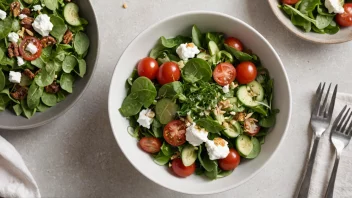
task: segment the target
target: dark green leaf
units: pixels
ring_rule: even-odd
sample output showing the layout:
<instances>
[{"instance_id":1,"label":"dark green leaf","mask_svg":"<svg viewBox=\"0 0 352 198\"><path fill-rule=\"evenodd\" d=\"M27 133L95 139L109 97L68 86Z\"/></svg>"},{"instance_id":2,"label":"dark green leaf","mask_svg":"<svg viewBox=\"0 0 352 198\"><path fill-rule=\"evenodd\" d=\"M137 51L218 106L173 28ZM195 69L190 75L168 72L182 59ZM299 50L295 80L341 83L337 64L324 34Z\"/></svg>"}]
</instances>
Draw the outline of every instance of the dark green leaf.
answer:
<instances>
[{"instance_id":1,"label":"dark green leaf","mask_svg":"<svg viewBox=\"0 0 352 198\"><path fill-rule=\"evenodd\" d=\"M24 115L29 119L35 114L36 110L36 108L32 109L29 108L27 104L27 101L26 100L22 100L21 103L21 105Z\"/></svg>"},{"instance_id":2,"label":"dark green leaf","mask_svg":"<svg viewBox=\"0 0 352 198\"><path fill-rule=\"evenodd\" d=\"M334 16L320 15L319 13L316 18L316 24L315 24L318 29L323 29L329 26L331 22L332 21L333 21Z\"/></svg>"},{"instance_id":3,"label":"dark green leaf","mask_svg":"<svg viewBox=\"0 0 352 198\"><path fill-rule=\"evenodd\" d=\"M216 121L208 117L209 118L205 118L199 119L196 123L197 125L203 128L209 132L214 133L218 133L224 129L225 128Z\"/></svg>"},{"instance_id":4,"label":"dark green leaf","mask_svg":"<svg viewBox=\"0 0 352 198\"><path fill-rule=\"evenodd\" d=\"M5 87L6 79L4 74L0 68L0 91L2 91Z\"/></svg>"},{"instance_id":5,"label":"dark green leaf","mask_svg":"<svg viewBox=\"0 0 352 198\"><path fill-rule=\"evenodd\" d=\"M13 109L15 113L17 116L21 115L23 111L21 105L19 104L17 104L13 106Z\"/></svg>"},{"instance_id":6,"label":"dark green leaf","mask_svg":"<svg viewBox=\"0 0 352 198\"><path fill-rule=\"evenodd\" d=\"M159 138L163 136L163 131L161 123L156 119L153 119L152 126L152 131L154 135L154 137Z\"/></svg>"},{"instance_id":7,"label":"dark green leaf","mask_svg":"<svg viewBox=\"0 0 352 198\"><path fill-rule=\"evenodd\" d=\"M203 48L202 45L204 41L204 38L201 32L196 25L193 25L192 30L192 42L197 46L200 48Z\"/></svg>"},{"instance_id":8,"label":"dark green leaf","mask_svg":"<svg viewBox=\"0 0 352 198\"><path fill-rule=\"evenodd\" d=\"M176 81L164 85L159 89L158 96L160 98L168 98L172 99L179 94L182 94L183 92L182 83L178 81Z\"/></svg>"},{"instance_id":9,"label":"dark green leaf","mask_svg":"<svg viewBox=\"0 0 352 198\"><path fill-rule=\"evenodd\" d=\"M173 120L176 115L178 108L177 104L171 100L165 98L158 101L155 108L156 113L156 117L160 122L162 124L166 124L171 121Z\"/></svg>"},{"instance_id":10,"label":"dark green leaf","mask_svg":"<svg viewBox=\"0 0 352 198\"><path fill-rule=\"evenodd\" d=\"M172 156L174 153L175 152L172 146L167 143L166 142L165 140L162 145L161 150L165 156Z\"/></svg>"},{"instance_id":11,"label":"dark green leaf","mask_svg":"<svg viewBox=\"0 0 352 198\"><path fill-rule=\"evenodd\" d=\"M44 3L47 8L53 11L57 11L55 10L58 9L58 0L43 0Z\"/></svg>"},{"instance_id":12,"label":"dark green leaf","mask_svg":"<svg viewBox=\"0 0 352 198\"><path fill-rule=\"evenodd\" d=\"M75 71L82 79L86 73L86 61L83 59L79 59L77 60L78 62L78 69L76 66Z\"/></svg>"},{"instance_id":13,"label":"dark green leaf","mask_svg":"<svg viewBox=\"0 0 352 198\"><path fill-rule=\"evenodd\" d=\"M198 158L200 162L200 163L204 169L208 172L215 170L217 167L217 162L213 160L210 160L207 151L206 153L206 149L203 153L204 146L200 145L199 147L198 154Z\"/></svg>"},{"instance_id":14,"label":"dark green leaf","mask_svg":"<svg viewBox=\"0 0 352 198\"><path fill-rule=\"evenodd\" d=\"M151 105L156 97L157 93L155 86L153 84L148 78L144 77L138 77L133 83L131 90L131 92L137 94L139 103L143 104L144 107L147 108Z\"/></svg>"},{"instance_id":15,"label":"dark green leaf","mask_svg":"<svg viewBox=\"0 0 352 198\"><path fill-rule=\"evenodd\" d=\"M250 61L254 58L252 56L244 52L236 50L236 49L231 47L226 44L224 45L226 50L238 60L241 62L246 61Z\"/></svg>"},{"instance_id":16,"label":"dark green leaf","mask_svg":"<svg viewBox=\"0 0 352 198\"><path fill-rule=\"evenodd\" d=\"M180 45L180 44L187 43L191 42L192 40L191 38L183 36L178 36L174 38L171 38L167 39L163 36L159 39L161 39L161 43L164 47L169 48L173 48Z\"/></svg>"},{"instance_id":17,"label":"dark green leaf","mask_svg":"<svg viewBox=\"0 0 352 198\"><path fill-rule=\"evenodd\" d=\"M66 25L64 20L60 17L56 15L52 15L50 18L51 23L53 24L53 28L50 34L55 37L59 44L61 42L63 37L67 30L67 25ZM47 1L55 1L57 0L44 0ZM57 1L56 3L57 6Z\"/></svg>"},{"instance_id":18,"label":"dark green leaf","mask_svg":"<svg viewBox=\"0 0 352 198\"><path fill-rule=\"evenodd\" d=\"M51 107L56 105L57 103L57 98L55 94L47 93L48 92L43 92L43 93L41 97L42 102L46 105Z\"/></svg>"},{"instance_id":19,"label":"dark green leaf","mask_svg":"<svg viewBox=\"0 0 352 198\"><path fill-rule=\"evenodd\" d=\"M64 73L61 75L60 82L61 88L69 93L72 93L73 89L74 77L70 74Z\"/></svg>"},{"instance_id":20,"label":"dark green leaf","mask_svg":"<svg viewBox=\"0 0 352 198\"><path fill-rule=\"evenodd\" d=\"M160 151L156 157L154 158L154 162L157 164L162 166L163 165L167 164L170 158L169 156L165 156L163 153L163 152Z\"/></svg>"},{"instance_id":21,"label":"dark green leaf","mask_svg":"<svg viewBox=\"0 0 352 198\"><path fill-rule=\"evenodd\" d=\"M318 5L320 5L320 0L301 0L300 7L299 11L304 14L307 14L315 10Z\"/></svg>"},{"instance_id":22,"label":"dark green leaf","mask_svg":"<svg viewBox=\"0 0 352 198\"><path fill-rule=\"evenodd\" d=\"M188 61L182 71L182 76L185 81L192 83L194 83L201 80L206 82L210 80L212 76L212 72L210 67L208 63L205 60L197 58L195 58Z\"/></svg>"},{"instance_id":23,"label":"dark green leaf","mask_svg":"<svg viewBox=\"0 0 352 198\"><path fill-rule=\"evenodd\" d=\"M275 125L276 121L276 114L279 113L279 110L273 110L273 111L268 117L264 118L259 121L259 125L263 127L269 128Z\"/></svg>"},{"instance_id":24,"label":"dark green leaf","mask_svg":"<svg viewBox=\"0 0 352 198\"><path fill-rule=\"evenodd\" d=\"M127 117L132 116L138 114L141 109L143 105L143 104L139 102L138 98L138 94L136 93L131 93L125 98L122 104L120 109L119 110L122 115L122 116Z\"/></svg>"},{"instance_id":25,"label":"dark green leaf","mask_svg":"<svg viewBox=\"0 0 352 198\"><path fill-rule=\"evenodd\" d=\"M48 111L47 110L51 107L47 106L41 102L37 107L37 109L36 107L37 111L42 112Z\"/></svg>"},{"instance_id":26,"label":"dark green leaf","mask_svg":"<svg viewBox=\"0 0 352 198\"><path fill-rule=\"evenodd\" d=\"M44 88L39 86L35 83L32 83L32 84L29 89L27 97L27 102L28 108L33 109L34 109L39 105L40 99L43 93Z\"/></svg>"},{"instance_id":27,"label":"dark green leaf","mask_svg":"<svg viewBox=\"0 0 352 198\"><path fill-rule=\"evenodd\" d=\"M44 66L46 67L42 68L38 74L39 75L36 75L34 80L38 86L43 87L50 85L54 81L55 77L55 66L53 62L49 62Z\"/></svg>"},{"instance_id":28,"label":"dark green leaf","mask_svg":"<svg viewBox=\"0 0 352 198\"><path fill-rule=\"evenodd\" d=\"M71 73L71 72L76 66L77 64L78 66L78 62L77 60L74 56L70 55L68 56L66 56L63 62L62 67L63 71L66 73Z\"/></svg>"},{"instance_id":29,"label":"dark green leaf","mask_svg":"<svg viewBox=\"0 0 352 198\"><path fill-rule=\"evenodd\" d=\"M89 38L86 34L82 32L79 32L75 35L73 45L75 50L77 53L77 54L81 55L85 54L89 47L90 43Z\"/></svg>"},{"instance_id":30,"label":"dark green leaf","mask_svg":"<svg viewBox=\"0 0 352 198\"><path fill-rule=\"evenodd\" d=\"M7 37L10 32L11 32L12 28L13 21L12 17L8 17L3 20L0 20L0 40L1 40Z\"/></svg>"}]
</instances>

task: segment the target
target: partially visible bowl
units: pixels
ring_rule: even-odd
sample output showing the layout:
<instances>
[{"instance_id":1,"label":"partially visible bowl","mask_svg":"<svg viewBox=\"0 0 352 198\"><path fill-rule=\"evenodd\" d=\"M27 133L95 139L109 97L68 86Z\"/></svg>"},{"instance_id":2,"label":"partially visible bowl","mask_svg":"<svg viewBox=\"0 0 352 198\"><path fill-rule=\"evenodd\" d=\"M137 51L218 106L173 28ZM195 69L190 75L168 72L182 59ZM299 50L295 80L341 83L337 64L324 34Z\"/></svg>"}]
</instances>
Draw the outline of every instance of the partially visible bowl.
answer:
<instances>
[{"instance_id":1,"label":"partially visible bowl","mask_svg":"<svg viewBox=\"0 0 352 198\"><path fill-rule=\"evenodd\" d=\"M321 34L313 32L306 32L293 25L289 17L285 15L285 13L278 7L280 0L268 0L268 2L274 14L282 24L294 34L299 37L308 41L316 43L327 44L335 44L340 43L347 42L352 40L352 29L350 28L341 28L339 32L335 34L332 35L328 34Z\"/></svg>"},{"instance_id":2,"label":"partially visible bowl","mask_svg":"<svg viewBox=\"0 0 352 198\"><path fill-rule=\"evenodd\" d=\"M17 116L11 111L7 110L3 112L0 112L0 129L13 130L28 129L38 127L46 124L61 116L67 111L74 106L88 86L91 80L95 70L99 52L99 39L98 26L95 14L92 6L89 0L85 1L76 1L80 9L80 15L88 20L89 24L87 27L86 32L90 40L90 46L89 51L85 59L87 64L87 71L85 75L82 79L77 79L74 84L74 88L73 93L68 95L65 100L59 103L55 106L49 109L43 113L36 113L30 120L22 116Z\"/></svg>"},{"instance_id":3,"label":"partially visible bowl","mask_svg":"<svg viewBox=\"0 0 352 198\"><path fill-rule=\"evenodd\" d=\"M221 13L200 11L180 14L164 20L150 27L135 38L122 55L115 69L110 87L109 98L109 115L111 124L115 138L122 151L133 166L148 178L162 186L177 191L189 194L208 194L221 192L238 186L252 177L262 169L279 147L284 137L290 119L291 111L291 96L289 82L283 65L278 55L266 39L262 36L253 28L236 18ZM272 76L275 80L275 94L274 105L281 110L280 115L277 119L277 123L268 137L262 148L262 152L256 159L241 163L231 175L227 177L213 181L208 180L196 175L193 175L184 179L176 177L170 173L166 167L160 166L154 163L151 157L140 149L137 145L137 140L129 135L127 131L129 123L118 111L126 95L125 82L140 59L148 55L149 52L157 42L160 36L171 37L179 35L190 35L191 28L194 23L204 32L209 31L221 32L238 38L243 42L245 46L252 50L260 57L264 66L268 68Z\"/></svg>"}]
</instances>

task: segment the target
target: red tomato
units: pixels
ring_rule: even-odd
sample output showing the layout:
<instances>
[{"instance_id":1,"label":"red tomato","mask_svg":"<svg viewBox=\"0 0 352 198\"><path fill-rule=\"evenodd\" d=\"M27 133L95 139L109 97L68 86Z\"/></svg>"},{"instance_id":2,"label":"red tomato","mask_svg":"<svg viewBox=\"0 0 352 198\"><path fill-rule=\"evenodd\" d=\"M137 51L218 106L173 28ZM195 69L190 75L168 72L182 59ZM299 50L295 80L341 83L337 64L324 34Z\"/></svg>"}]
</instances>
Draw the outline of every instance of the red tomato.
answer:
<instances>
[{"instance_id":1,"label":"red tomato","mask_svg":"<svg viewBox=\"0 0 352 198\"><path fill-rule=\"evenodd\" d=\"M249 118L250 119L246 119L244 122L244 128L247 133L251 136L255 136L260 131L260 127L253 119Z\"/></svg>"},{"instance_id":2,"label":"red tomato","mask_svg":"<svg viewBox=\"0 0 352 198\"><path fill-rule=\"evenodd\" d=\"M183 121L179 120L174 120L170 122L164 127L163 136L164 138L170 145L175 146L179 146L185 143L186 141L186 125Z\"/></svg>"},{"instance_id":3,"label":"red tomato","mask_svg":"<svg viewBox=\"0 0 352 198\"><path fill-rule=\"evenodd\" d=\"M155 79L158 72L159 67L158 62L154 59L150 57L145 57L147 58L144 58L139 62L137 67L138 73L139 76L143 76L149 78L150 80L154 80Z\"/></svg>"},{"instance_id":4,"label":"red tomato","mask_svg":"<svg viewBox=\"0 0 352 198\"><path fill-rule=\"evenodd\" d=\"M336 17L336 21L339 25L344 27L348 26L352 26L352 3L346 3L345 2L344 7L345 12L341 14L337 14Z\"/></svg>"},{"instance_id":5,"label":"red tomato","mask_svg":"<svg viewBox=\"0 0 352 198\"><path fill-rule=\"evenodd\" d=\"M157 138L153 137L142 137L144 138L140 139L139 144L143 151L150 153L158 153L160 150L162 145L161 141Z\"/></svg>"},{"instance_id":6,"label":"red tomato","mask_svg":"<svg viewBox=\"0 0 352 198\"><path fill-rule=\"evenodd\" d=\"M157 76L157 78L158 82L162 85L172 82L177 81L180 79L181 73L178 64L173 62L166 62L160 66Z\"/></svg>"},{"instance_id":7,"label":"red tomato","mask_svg":"<svg viewBox=\"0 0 352 198\"><path fill-rule=\"evenodd\" d=\"M225 40L225 44L226 44L231 47L237 49L235 50L242 51L243 49L243 45L241 41L233 37L230 37Z\"/></svg>"},{"instance_id":8,"label":"red tomato","mask_svg":"<svg viewBox=\"0 0 352 198\"><path fill-rule=\"evenodd\" d=\"M292 5L296 4L299 0L282 0L282 3L290 5Z\"/></svg>"},{"instance_id":9,"label":"red tomato","mask_svg":"<svg viewBox=\"0 0 352 198\"><path fill-rule=\"evenodd\" d=\"M194 173L196 168L195 163L194 163L191 165L186 167L185 165L184 167L182 160L179 158L177 158L172 161L172 169L175 174L180 177L185 177L189 176Z\"/></svg>"},{"instance_id":10,"label":"red tomato","mask_svg":"<svg viewBox=\"0 0 352 198\"><path fill-rule=\"evenodd\" d=\"M217 65L213 72L213 78L219 85L224 86L229 84L235 80L236 76L236 70L234 66L230 63L221 63Z\"/></svg>"},{"instance_id":11,"label":"red tomato","mask_svg":"<svg viewBox=\"0 0 352 198\"><path fill-rule=\"evenodd\" d=\"M240 156L238 152L233 148L230 148L230 152L227 157L223 159L219 159L218 161L219 165L222 170L232 170L236 168L239 164L240 162Z\"/></svg>"},{"instance_id":12,"label":"red tomato","mask_svg":"<svg viewBox=\"0 0 352 198\"><path fill-rule=\"evenodd\" d=\"M36 59L41 56L42 47L41 43L37 38L28 36L24 38L20 44L19 49L19 51L24 60L31 61ZM33 43L37 48L38 49L36 53L34 54L29 53L31 52L26 51L26 48L29 43Z\"/></svg>"},{"instance_id":13,"label":"red tomato","mask_svg":"<svg viewBox=\"0 0 352 198\"><path fill-rule=\"evenodd\" d=\"M247 84L251 82L256 79L257 74L257 70L255 65L251 62L250 62L246 61L248 62L243 62L239 64L236 68L237 73L237 77L236 80L241 84Z\"/></svg>"}]
</instances>

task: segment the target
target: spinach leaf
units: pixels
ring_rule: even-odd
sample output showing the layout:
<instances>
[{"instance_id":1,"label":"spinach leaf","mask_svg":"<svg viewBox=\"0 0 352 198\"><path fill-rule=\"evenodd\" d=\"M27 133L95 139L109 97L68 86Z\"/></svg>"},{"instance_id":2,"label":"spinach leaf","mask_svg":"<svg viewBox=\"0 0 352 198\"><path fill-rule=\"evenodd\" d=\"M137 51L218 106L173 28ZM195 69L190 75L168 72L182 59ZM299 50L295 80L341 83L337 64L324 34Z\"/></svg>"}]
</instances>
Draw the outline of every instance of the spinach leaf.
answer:
<instances>
[{"instance_id":1,"label":"spinach leaf","mask_svg":"<svg viewBox=\"0 0 352 198\"><path fill-rule=\"evenodd\" d=\"M165 98L158 101L155 108L156 113L156 117L160 122L162 124L166 124L171 121L173 120L176 115L178 109L178 105L171 100Z\"/></svg>"},{"instance_id":2,"label":"spinach leaf","mask_svg":"<svg viewBox=\"0 0 352 198\"><path fill-rule=\"evenodd\" d=\"M13 109L15 113L17 116L21 115L23 111L21 105L19 104L17 104L13 106Z\"/></svg>"},{"instance_id":3,"label":"spinach leaf","mask_svg":"<svg viewBox=\"0 0 352 198\"><path fill-rule=\"evenodd\" d=\"M233 171L233 170L226 171L220 170L222 171L219 171L216 178L223 178L230 175Z\"/></svg>"},{"instance_id":4,"label":"spinach leaf","mask_svg":"<svg viewBox=\"0 0 352 198\"><path fill-rule=\"evenodd\" d=\"M82 78L83 78L86 72L86 66L87 68L86 63L87 62L83 59L77 59L78 63L78 69L77 67L74 69L75 73L81 77Z\"/></svg>"},{"instance_id":5,"label":"spinach leaf","mask_svg":"<svg viewBox=\"0 0 352 198\"><path fill-rule=\"evenodd\" d=\"M333 20L334 16L320 15L319 13L316 18L316 24L315 24L318 29L323 29L329 26L330 24Z\"/></svg>"},{"instance_id":6,"label":"spinach leaf","mask_svg":"<svg viewBox=\"0 0 352 198\"><path fill-rule=\"evenodd\" d=\"M2 91L5 87L6 79L4 74L0 68L0 91Z\"/></svg>"},{"instance_id":7,"label":"spinach leaf","mask_svg":"<svg viewBox=\"0 0 352 198\"><path fill-rule=\"evenodd\" d=\"M292 13L291 20L291 21L293 24L294 25L301 27L307 32L310 32L312 28L312 23L308 21L299 15L293 14Z\"/></svg>"},{"instance_id":8,"label":"spinach leaf","mask_svg":"<svg viewBox=\"0 0 352 198\"><path fill-rule=\"evenodd\" d=\"M1 111L5 110L6 106L7 106L11 99L10 98L7 94L0 92L0 111Z\"/></svg>"},{"instance_id":9,"label":"spinach leaf","mask_svg":"<svg viewBox=\"0 0 352 198\"><path fill-rule=\"evenodd\" d=\"M15 32L19 31L21 28L19 20L13 20L12 25L12 31Z\"/></svg>"},{"instance_id":10,"label":"spinach leaf","mask_svg":"<svg viewBox=\"0 0 352 198\"><path fill-rule=\"evenodd\" d=\"M317 10L318 14L323 15L331 16L335 16L337 14L333 13L329 13L327 8L323 5L319 5L317 8Z\"/></svg>"},{"instance_id":11,"label":"spinach leaf","mask_svg":"<svg viewBox=\"0 0 352 198\"><path fill-rule=\"evenodd\" d=\"M236 49L231 47L226 44L224 45L226 50L238 60L241 62L246 61L250 61L254 58L252 56L244 52L236 50Z\"/></svg>"},{"instance_id":12,"label":"spinach leaf","mask_svg":"<svg viewBox=\"0 0 352 198\"><path fill-rule=\"evenodd\" d=\"M276 114L280 113L279 112L279 110L273 110L271 114L272 115L267 116L269 117L264 118L259 121L259 125L266 128L269 128L275 125L276 121Z\"/></svg>"},{"instance_id":13,"label":"spinach leaf","mask_svg":"<svg viewBox=\"0 0 352 198\"><path fill-rule=\"evenodd\" d=\"M173 148L170 144L166 143L166 141L164 141L161 147L161 150L165 156L172 156L174 152L175 152Z\"/></svg>"},{"instance_id":14,"label":"spinach leaf","mask_svg":"<svg viewBox=\"0 0 352 198\"><path fill-rule=\"evenodd\" d=\"M60 82L61 88L69 93L72 93L73 89L74 77L70 74L64 73L61 75Z\"/></svg>"},{"instance_id":15,"label":"spinach leaf","mask_svg":"<svg viewBox=\"0 0 352 198\"><path fill-rule=\"evenodd\" d=\"M50 108L51 107L47 106L41 102L37 107L37 109L36 107L37 111L42 112L44 112Z\"/></svg>"},{"instance_id":16,"label":"spinach leaf","mask_svg":"<svg viewBox=\"0 0 352 198\"><path fill-rule=\"evenodd\" d=\"M138 77L133 83L131 90L131 92L137 94L138 96L138 101L146 108L148 108L153 102L157 94L156 88L155 87L151 81L148 78L144 77Z\"/></svg>"},{"instance_id":17,"label":"spinach leaf","mask_svg":"<svg viewBox=\"0 0 352 198\"><path fill-rule=\"evenodd\" d=\"M78 62L77 60L74 56L70 55L68 56L66 56L63 62L62 67L63 71L66 73L71 73L72 71L76 66L77 64L78 66Z\"/></svg>"},{"instance_id":18,"label":"spinach leaf","mask_svg":"<svg viewBox=\"0 0 352 198\"><path fill-rule=\"evenodd\" d=\"M65 98L65 94L61 91L60 90L57 94L57 102L60 102L64 100Z\"/></svg>"},{"instance_id":19,"label":"spinach leaf","mask_svg":"<svg viewBox=\"0 0 352 198\"><path fill-rule=\"evenodd\" d=\"M165 156L163 153L163 152L160 151L154 158L154 162L159 165L162 166L168 163L170 158L169 156Z\"/></svg>"},{"instance_id":20,"label":"spinach leaf","mask_svg":"<svg viewBox=\"0 0 352 198\"><path fill-rule=\"evenodd\" d=\"M138 98L138 94L136 93L131 93L125 98L122 104L120 109L119 110L122 116L127 117L129 117L138 114L141 109L143 105L143 104L139 102Z\"/></svg>"},{"instance_id":21,"label":"spinach leaf","mask_svg":"<svg viewBox=\"0 0 352 198\"><path fill-rule=\"evenodd\" d=\"M201 80L206 82L210 80L212 76L212 72L210 67L208 63L205 60L197 58L195 58L188 61L182 71L182 76L185 81L192 83L194 83Z\"/></svg>"},{"instance_id":22,"label":"spinach leaf","mask_svg":"<svg viewBox=\"0 0 352 198\"><path fill-rule=\"evenodd\" d=\"M9 89L5 89L1 91L0 94L8 95L6 96L15 103L19 104L20 102L19 101L12 98L10 94Z\"/></svg>"},{"instance_id":23,"label":"spinach leaf","mask_svg":"<svg viewBox=\"0 0 352 198\"><path fill-rule=\"evenodd\" d=\"M340 29L340 28L336 23L334 20L332 21L331 21L330 25L324 29L324 32L328 34L336 34Z\"/></svg>"},{"instance_id":24,"label":"spinach leaf","mask_svg":"<svg viewBox=\"0 0 352 198\"><path fill-rule=\"evenodd\" d=\"M216 169L217 169L217 162L213 160L210 160L207 152L205 151L206 152L201 151L204 149L204 146L200 145L199 147L198 154L198 158L202 167L208 172L210 172Z\"/></svg>"},{"instance_id":25,"label":"spinach leaf","mask_svg":"<svg viewBox=\"0 0 352 198\"><path fill-rule=\"evenodd\" d=\"M48 92L43 92L42 96L41 97L42 102L46 105L50 107L55 106L57 103L57 98L55 94L47 93Z\"/></svg>"},{"instance_id":26,"label":"spinach leaf","mask_svg":"<svg viewBox=\"0 0 352 198\"><path fill-rule=\"evenodd\" d=\"M82 32L79 32L75 34L73 45L75 50L77 54L81 55L81 56L86 53L89 47L90 43L89 38L86 34Z\"/></svg>"},{"instance_id":27,"label":"spinach leaf","mask_svg":"<svg viewBox=\"0 0 352 198\"><path fill-rule=\"evenodd\" d=\"M39 75L36 75L34 80L37 85L41 87L44 87L50 85L54 81L55 77L55 66L53 62L49 62L45 65L44 69L43 67L38 74Z\"/></svg>"},{"instance_id":28,"label":"spinach leaf","mask_svg":"<svg viewBox=\"0 0 352 198\"><path fill-rule=\"evenodd\" d=\"M157 119L153 119L152 126L152 131L154 135L154 137L159 138L163 136L163 131L162 126L158 120Z\"/></svg>"},{"instance_id":29,"label":"spinach leaf","mask_svg":"<svg viewBox=\"0 0 352 198\"><path fill-rule=\"evenodd\" d=\"M57 11L55 10L58 9L58 0L43 0L46 7L51 10L53 11ZM55 28L55 23L54 26Z\"/></svg>"},{"instance_id":30,"label":"spinach leaf","mask_svg":"<svg viewBox=\"0 0 352 198\"><path fill-rule=\"evenodd\" d=\"M39 68L41 68L45 67L45 63L42 58L43 57L40 57L36 59L32 61L31 60L31 64Z\"/></svg>"},{"instance_id":31,"label":"spinach leaf","mask_svg":"<svg viewBox=\"0 0 352 198\"><path fill-rule=\"evenodd\" d=\"M7 37L10 32L11 32L12 28L13 21L12 17L8 17L3 20L0 20L0 40L1 40Z\"/></svg>"},{"instance_id":32,"label":"spinach leaf","mask_svg":"<svg viewBox=\"0 0 352 198\"><path fill-rule=\"evenodd\" d=\"M314 11L317 6L320 5L320 0L301 0L300 7L299 11L304 14L307 14Z\"/></svg>"},{"instance_id":33,"label":"spinach leaf","mask_svg":"<svg viewBox=\"0 0 352 198\"><path fill-rule=\"evenodd\" d=\"M167 39L163 36L160 38L161 42L161 43L164 47L169 48L173 48L180 45L180 44L187 43L191 42L192 40L191 38L183 36L178 36L174 38L171 38Z\"/></svg>"},{"instance_id":34,"label":"spinach leaf","mask_svg":"<svg viewBox=\"0 0 352 198\"><path fill-rule=\"evenodd\" d=\"M192 42L197 46L200 48L203 48L202 45L204 42L204 38L201 32L196 25L193 25L192 30Z\"/></svg>"},{"instance_id":35,"label":"spinach leaf","mask_svg":"<svg viewBox=\"0 0 352 198\"><path fill-rule=\"evenodd\" d=\"M159 44L155 46L150 52L149 56L152 58L157 59L162 53L163 55L163 52L167 49L161 44Z\"/></svg>"},{"instance_id":36,"label":"spinach leaf","mask_svg":"<svg viewBox=\"0 0 352 198\"><path fill-rule=\"evenodd\" d=\"M208 117L206 118L202 118L197 121L196 122L197 125L203 128L209 132L214 133L218 133L224 129L225 128L216 121Z\"/></svg>"},{"instance_id":37,"label":"spinach leaf","mask_svg":"<svg viewBox=\"0 0 352 198\"><path fill-rule=\"evenodd\" d=\"M224 34L216 32L208 32L208 34L207 32L205 36L206 42L207 43L209 43L211 41L215 42L220 49L221 49L224 42Z\"/></svg>"},{"instance_id":38,"label":"spinach leaf","mask_svg":"<svg viewBox=\"0 0 352 198\"><path fill-rule=\"evenodd\" d=\"M6 52L5 46L1 47L3 46L0 46L0 60L2 60L5 55L5 50Z\"/></svg>"},{"instance_id":39,"label":"spinach leaf","mask_svg":"<svg viewBox=\"0 0 352 198\"><path fill-rule=\"evenodd\" d=\"M137 138L138 138L139 134L139 130L140 126L138 126L134 129L133 127L129 126L127 129L128 132L132 137Z\"/></svg>"},{"instance_id":40,"label":"spinach leaf","mask_svg":"<svg viewBox=\"0 0 352 198\"><path fill-rule=\"evenodd\" d=\"M34 109L39 105L40 99L43 93L44 88L39 86L35 83L32 83L32 84L29 89L27 97L27 102L28 108L33 109Z\"/></svg>"},{"instance_id":41,"label":"spinach leaf","mask_svg":"<svg viewBox=\"0 0 352 198\"><path fill-rule=\"evenodd\" d=\"M168 98L172 99L179 94L182 94L183 92L182 83L178 81L176 81L164 85L160 88L158 93L158 97L163 98Z\"/></svg>"},{"instance_id":42,"label":"spinach leaf","mask_svg":"<svg viewBox=\"0 0 352 198\"><path fill-rule=\"evenodd\" d=\"M297 14L305 19L310 22L314 24L317 22L313 19L309 18L309 17L298 10L289 5L284 4L286 5L283 6L283 10L284 9L286 13L290 13L290 15L295 14Z\"/></svg>"},{"instance_id":43,"label":"spinach leaf","mask_svg":"<svg viewBox=\"0 0 352 198\"><path fill-rule=\"evenodd\" d=\"M64 20L60 17L56 15L52 15L50 18L51 23L53 24L53 28L51 32L49 33L54 37L55 37L58 43L60 43L62 41L63 37L67 30L67 25L66 25ZM45 0L48 1L57 1L55 0ZM57 2L56 3L57 5Z\"/></svg>"},{"instance_id":44,"label":"spinach leaf","mask_svg":"<svg viewBox=\"0 0 352 198\"><path fill-rule=\"evenodd\" d=\"M24 115L29 119L35 114L36 110L36 108L32 109L29 108L27 104L27 101L26 100L22 100L21 103L21 105Z\"/></svg>"}]
</instances>

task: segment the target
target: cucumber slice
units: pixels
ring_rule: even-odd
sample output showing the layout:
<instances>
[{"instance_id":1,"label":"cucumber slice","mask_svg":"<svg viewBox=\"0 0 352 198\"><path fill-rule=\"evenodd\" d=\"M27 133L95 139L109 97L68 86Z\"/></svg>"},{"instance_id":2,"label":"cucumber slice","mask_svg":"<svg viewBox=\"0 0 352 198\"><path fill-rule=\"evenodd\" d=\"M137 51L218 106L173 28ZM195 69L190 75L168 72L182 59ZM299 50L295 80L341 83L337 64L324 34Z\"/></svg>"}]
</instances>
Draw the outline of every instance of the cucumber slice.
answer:
<instances>
[{"instance_id":1,"label":"cucumber slice","mask_svg":"<svg viewBox=\"0 0 352 198\"><path fill-rule=\"evenodd\" d=\"M67 23L73 26L79 26L81 25L81 21L78 12L79 14L79 8L76 4L71 2L71 3L66 4L66 6L64 8L63 14L65 19Z\"/></svg>"},{"instance_id":2,"label":"cucumber slice","mask_svg":"<svg viewBox=\"0 0 352 198\"><path fill-rule=\"evenodd\" d=\"M241 105L237 98L235 97L230 98L228 99L233 106L231 109L226 109L228 110L236 112L243 112L245 109L245 107Z\"/></svg>"},{"instance_id":3,"label":"cucumber slice","mask_svg":"<svg viewBox=\"0 0 352 198\"><path fill-rule=\"evenodd\" d=\"M244 104L246 106L250 107L254 107L258 105L259 105L257 101L253 99L251 95L249 93L247 89L247 86L244 85L240 87L239 88L237 92L237 96L240 102Z\"/></svg>"},{"instance_id":4,"label":"cucumber slice","mask_svg":"<svg viewBox=\"0 0 352 198\"><path fill-rule=\"evenodd\" d=\"M260 101L259 102L264 100L264 90L260 83L259 83L256 81L252 81L251 83L247 84L247 90L248 88L256 95L255 99L256 101Z\"/></svg>"},{"instance_id":5,"label":"cucumber slice","mask_svg":"<svg viewBox=\"0 0 352 198\"><path fill-rule=\"evenodd\" d=\"M239 123L239 122L232 120L234 121L231 121L229 125L225 127L225 129L223 131L224 135L228 137L229 138L235 138L239 136L242 132L242 129L240 124Z\"/></svg>"},{"instance_id":6,"label":"cucumber slice","mask_svg":"<svg viewBox=\"0 0 352 198\"><path fill-rule=\"evenodd\" d=\"M257 157L261 151L261 145L259 141L256 137L252 137L252 140L253 148L249 155L248 154L245 158L249 159L253 159Z\"/></svg>"},{"instance_id":7,"label":"cucumber slice","mask_svg":"<svg viewBox=\"0 0 352 198\"><path fill-rule=\"evenodd\" d=\"M196 147L195 147L191 145L188 145L186 146L182 149L181 156L182 161L184 166L189 166L193 164L196 160L197 158L197 154Z\"/></svg>"},{"instance_id":8,"label":"cucumber slice","mask_svg":"<svg viewBox=\"0 0 352 198\"><path fill-rule=\"evenodd\" d=\"M239 153L242 157L246 157L247 156L252 152L253 148L253 144L251 140L248 136L244 135L240 135L236 140L236 148Z\"/></svg>"},{"instance_id":9,"label":"cucumber slice","mask_svg":"<svg viewBox=\"0 0 352 198\"><path fill-rule=\"evenodd\" d=\"M217 45L214 41L209 41L208 46L211 57L212 56L216 55L219 51L220 51Z\"/></svg>"}]
</instances>

